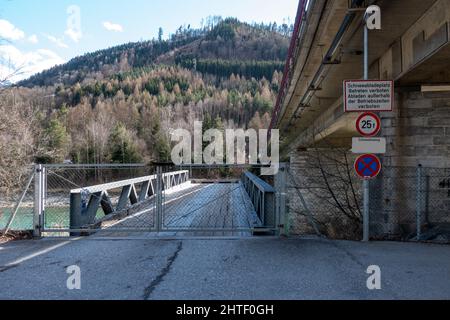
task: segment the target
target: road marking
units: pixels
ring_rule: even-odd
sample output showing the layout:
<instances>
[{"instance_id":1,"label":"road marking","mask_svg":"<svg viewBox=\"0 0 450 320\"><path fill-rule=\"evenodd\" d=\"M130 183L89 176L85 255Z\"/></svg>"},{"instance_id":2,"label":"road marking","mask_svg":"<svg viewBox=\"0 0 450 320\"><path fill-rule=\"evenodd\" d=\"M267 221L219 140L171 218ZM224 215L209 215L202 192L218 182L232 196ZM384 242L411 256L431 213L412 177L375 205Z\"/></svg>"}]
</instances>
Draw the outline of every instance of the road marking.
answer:
<instances>
[{"instance_id":1,"label":"road marking","mask_svg":"<svg viewBox=\"0 0 450 320\"><path fill-rule=\"evenodd\" d=\"M6 267L9 267L21 264L22 263L37 257L48 253L64 246L74 241L82 239L83 238L78 238L71 241L69 241L63 242L45 249L16 260L6 265Z\"/></svg>"}]
</instances>

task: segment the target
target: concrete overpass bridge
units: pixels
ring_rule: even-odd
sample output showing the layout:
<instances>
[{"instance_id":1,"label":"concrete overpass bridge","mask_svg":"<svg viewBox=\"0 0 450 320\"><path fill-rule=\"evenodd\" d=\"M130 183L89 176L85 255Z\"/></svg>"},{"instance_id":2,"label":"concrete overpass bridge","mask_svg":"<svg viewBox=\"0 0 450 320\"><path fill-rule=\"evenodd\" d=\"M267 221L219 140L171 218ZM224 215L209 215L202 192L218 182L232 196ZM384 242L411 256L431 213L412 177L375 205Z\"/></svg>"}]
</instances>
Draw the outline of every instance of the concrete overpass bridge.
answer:
<instances>
[{"instance_id":1,"label":"concrete overpass bridge","mask_svg":"<svg viewBox=\"0 0 450 320\"><path fill-rule=\"evenodd\" d=\"M343 80L363 79L363 16L368 5L377 5L381 8L382 20L382 30L369 31L369 79L395 80L395 101L394 112L381 113L382 125L381 137L387 137L387 153L381 158L385 169L382 174L371 186L372 236L397 235L411 233L417 225L424 227L449 222L450 207L447 189L438 187L450 174L450 117L450 2L445 0L309 0L300 0L295 27L280 93L274 113L271 126L280 130L284 160L291 163L292 174L306 184L311 182L324 184L323 188L330 194L324 202L332 202L332 210L342 213L346 211L348 217L360 220L360 206L359 183L351 177L347 182L356 181L348 188L349 183L338 184L340 188L353 189L344 195L332 184L337 182L332 177L342 163L351 169L354 156L350 153L352 138L359 136L354 122L359 114L344 112L343 99ZM330 207L317 204L320 200L303 187L306 198L315 212L330 212ZM420 181L419 164L424 168L423 176L426 181ZM290 209L305 212L304 206ZM329 153L340 151L338 156ZM353 200L347 201L348 193Z\"/></svg>"}]
</instances>

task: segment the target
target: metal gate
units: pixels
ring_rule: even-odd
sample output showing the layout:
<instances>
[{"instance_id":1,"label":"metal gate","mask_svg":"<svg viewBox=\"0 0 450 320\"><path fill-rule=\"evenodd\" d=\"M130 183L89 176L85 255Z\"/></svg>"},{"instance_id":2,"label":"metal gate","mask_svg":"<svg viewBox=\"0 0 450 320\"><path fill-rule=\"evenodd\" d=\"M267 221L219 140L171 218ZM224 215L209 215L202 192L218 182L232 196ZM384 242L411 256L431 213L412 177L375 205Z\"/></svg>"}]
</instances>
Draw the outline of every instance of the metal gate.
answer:
<instances>
[{"instance_id":1,"label":"metal gate","mask_svg":"<svg viewBox=\"0 0 450 320\"><path fill-rule=\"evenodd\" d=\"M188 169L190 177L189 183L175 189L164 189L162 195L163 199L161 209L161 231L166 232L187 233L194 233L198 235L236 235L251 234L255 229L269 227L258 213L244 185L244 177L248 168L236 166L192 166L181 169ZM168 167L162 167L163 172L175 169ZM273 188L265 190L274 195ZM272 223L270 227L275 227Z\"/></svg>"},{"instance_id":2,"label":"metal gate","mask_svg":"<svg viewBox=\"0 0 450 320\"><path fill-rule=\"evenodd\" d=\"M250 167L228 166L202 166L176 167L165 165L148 166L142 165L49 165L36 167L35 180L35 212L34 225L35 235L84 235L95 233L117 235L133 232L154 232L166 234L225 235L250 235L257 231L275 231L278 222L275 189L255 175L249 172Z\"/></svg>"}]
</instances>

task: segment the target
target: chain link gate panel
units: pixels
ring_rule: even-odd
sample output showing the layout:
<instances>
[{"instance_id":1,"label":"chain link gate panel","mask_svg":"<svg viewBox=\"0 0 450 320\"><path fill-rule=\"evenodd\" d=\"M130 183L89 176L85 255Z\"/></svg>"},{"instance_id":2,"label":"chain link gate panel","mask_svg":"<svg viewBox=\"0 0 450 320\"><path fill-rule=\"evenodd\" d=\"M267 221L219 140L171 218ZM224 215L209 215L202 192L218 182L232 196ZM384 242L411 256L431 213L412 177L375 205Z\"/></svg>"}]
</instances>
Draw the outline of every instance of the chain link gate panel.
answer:
<instances>
[{"instance_id":1,"label":"chain link gate panel","mask_svg":"<svg viewBox=\"0 0 450 320\"><path fill-rule=\"evenodd\" d=\"M151 174L152 169L143 165L49 165L42 167L42 174L41 179L43 183L41 194L37 194L38 201L44 204L36 210L43 212L40 219L41 230L44 234L55 235L73 235L84 233L103 231L151 231L155 229L154 208L154 197L155 193L154 186L157 177Z\"/></svg>"},{"instance_id":2,"label":"chain link gate panel","mask_svg":"<svg viewBox=\"0 0 450 320\"><path fill-rule=\"evenodd\" d=\"M170 234L217 235L252 235L255 230L269 229L273 231L276 225L275 189L248 171L249 167L201 166L182 168L167 166L148 167L143 165L47 165L37 167L35 178L35 209L34 222L36 235L66 236L70 235L74 236L98 233L102 235L121 236L133 232L154 232Z\"/></svg>"},{"instance_id":3,"label":"chain link gate panel","mask_svg":"<svg viewBox=\"0 0 450 320\"><path fill-rule=\"evenodd\" d=\"M275 229L274 219L270 221L270 227L262 220L244 184L245 173L250 167L238 166L190 166L182 169L188 169L190 174L190 182L177 188L164 188L162 198L161 231L171 233L189 233L202 236L219 235L227 236L234 235L251 235L258 228L269 227ZM162 171L167 172L175 170L181 170L165 166ZM269 215L275 215L274 206L270 211ZM164 181L164 186L169 185L168 181Z\"/></svg>"}]
</instances>

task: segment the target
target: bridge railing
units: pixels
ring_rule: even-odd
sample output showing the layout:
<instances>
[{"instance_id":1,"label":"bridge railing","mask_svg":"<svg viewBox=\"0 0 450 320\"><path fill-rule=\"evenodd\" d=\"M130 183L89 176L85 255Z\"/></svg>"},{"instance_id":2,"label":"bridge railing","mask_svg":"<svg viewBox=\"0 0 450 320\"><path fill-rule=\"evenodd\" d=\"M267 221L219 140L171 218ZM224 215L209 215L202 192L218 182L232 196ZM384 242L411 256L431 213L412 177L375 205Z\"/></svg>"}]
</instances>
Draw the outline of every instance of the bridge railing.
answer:
<instances>
[{"instance_id":1,"label":"bridge railing","mask_svg":"<svg viewBox=\"0 0 450 320\"><path fill-rule=\"evenodd\" d=\"M95 224L98 210L101 208L107 217L123 211L129 207L137 205L152 197L156 196L157 190L158 175L147 176L110 183L75 189L71 190L70 195L70 229L78 229ZM162 186L162 190L168 190L189 181L189 171L179 171L163 173L161 178ZM113 205L109 192L116 189L121 189L120 195L116 205Z\"/></svg>"},{"instance_id":2,"label":"bridge railing","mask_svg":"<svg viewBox=\"0 0 450 320\"><path fill-rule=\"evenodd\" d=\"M261 222L261 227L275 227L276 221L276 190L270 185L255 175L249 172L246 172L242 174L241 180L244 187L252 202L257 215Z\"/></svg>"}]
</instances>

